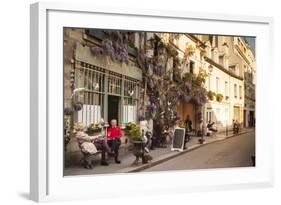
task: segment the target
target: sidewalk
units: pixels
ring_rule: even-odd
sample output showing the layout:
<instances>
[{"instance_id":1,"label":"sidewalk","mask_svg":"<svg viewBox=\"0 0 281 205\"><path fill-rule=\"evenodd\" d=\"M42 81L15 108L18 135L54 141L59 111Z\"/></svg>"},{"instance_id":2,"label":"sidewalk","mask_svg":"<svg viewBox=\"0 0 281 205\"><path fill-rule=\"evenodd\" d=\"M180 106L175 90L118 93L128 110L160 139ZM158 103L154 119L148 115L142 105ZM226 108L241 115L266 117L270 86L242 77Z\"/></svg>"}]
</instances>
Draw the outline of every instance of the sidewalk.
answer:
<instances>
[{"instance_id":1,"label":"sidewalk","mask_svg":"<svg viewBox=\"0 0 281 205\"><path fill-rule=\"evenodd\" d=\"M133 165L134 159L135 161L135 156L129 151L124 149L120 151L120 159L123 163L117 165L111 157L108 161L110 166L102 166L99 164L100 160L99 159L95 160L93 169L86 169L80 166L74 166L65 168L64 173L65 176L78 175L91 175L96 174L119 173L124 173L137 172L156 165L173 158L185 153L214 142L237 136L238 135L233 135L233 133L231 130L226 137L225 132L218 133L214 136L204 136L205 141L202 145L198 143L198 137L192 137L190 141L186 145L187 149L186 149L181 152L176 151L172 152L170 147L166 148L155 148L155 150L151 150L150 155L154 158L150 163L144 164L139 163L138 165ZM245 128L238 134L242 134L254 131L254 128Z\"/></svg>"}]
</instances>

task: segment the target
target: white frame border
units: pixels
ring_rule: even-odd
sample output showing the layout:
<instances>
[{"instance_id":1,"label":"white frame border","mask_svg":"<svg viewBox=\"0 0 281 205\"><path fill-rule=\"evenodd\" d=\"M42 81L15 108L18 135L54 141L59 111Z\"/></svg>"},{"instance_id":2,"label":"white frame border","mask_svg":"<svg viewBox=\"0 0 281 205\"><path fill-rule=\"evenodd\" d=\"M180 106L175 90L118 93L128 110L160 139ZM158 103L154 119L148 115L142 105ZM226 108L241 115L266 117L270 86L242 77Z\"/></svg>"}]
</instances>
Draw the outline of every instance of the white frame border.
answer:
<instances>
[{"instance_id":1,"label":"white frame border","mask_svg":"<svg viewBox=\"0 0 281 205\"><path fill-rule=\"evenodd\" d=\"M47 139L48 133L48 115L47 110L48 90L47 83L48 77L47 66L47 14L48 10L56 10L82 12L90 12L112 14L134 15L163 17L174 18L186 18L200 20L230 21L245 22L263 24L268 24L271 37L269 41L271 50L273 50L273 19L269 17L247 16L223 14L206 13L178 11L174 11L152 10L148 9L144 10L136 9L114 8L101 8L91 4L76 4L69 2L65 3L43 2L31 4L30 25L30 93L30 153L30 198L35 201L43 201L56 200L60 198L50 198L48 191L48 167L47 152L48 143ZM262 183L250 184L233 184L233 186L228 185L216 187L195 187L193 190L202 191L211 190L212 188L216 188L217 190L239 188L264 187L273 186L273 159L271 163L272 172L269 180ZM191 190L178 190L178 192L182 192L191 191ZM273 64L269 65L269 67L273 68ZM273 56L271 52L268 56ZM63 200L67 200L66 196ZM271 62L273 61L271 57Z\"/></svg>"}]
</instances>

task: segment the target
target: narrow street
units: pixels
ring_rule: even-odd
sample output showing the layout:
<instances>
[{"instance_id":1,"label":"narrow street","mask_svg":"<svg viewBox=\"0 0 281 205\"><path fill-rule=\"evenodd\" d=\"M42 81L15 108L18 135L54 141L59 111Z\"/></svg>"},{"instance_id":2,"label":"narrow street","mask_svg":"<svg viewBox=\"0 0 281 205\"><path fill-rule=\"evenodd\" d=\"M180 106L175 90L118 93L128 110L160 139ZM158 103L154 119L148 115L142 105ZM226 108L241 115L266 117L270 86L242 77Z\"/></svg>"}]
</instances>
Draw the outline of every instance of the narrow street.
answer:
<instances>
[{"instance_id":1,"label":"narrow street","mask_svg":"<svg viewBox=\"0 0 281 205\"><path fill-rule=\"evenodd\" d=\"M253 132L248 133L221 141L216 142L202 147L198 149L184 154L160 164L152 167L143 171L149 172L147 171L180 170L196 169L217 168L242 167L252 166L251 155L254 155L255 151L255 133Z\"/></svg>"}]
</instances>

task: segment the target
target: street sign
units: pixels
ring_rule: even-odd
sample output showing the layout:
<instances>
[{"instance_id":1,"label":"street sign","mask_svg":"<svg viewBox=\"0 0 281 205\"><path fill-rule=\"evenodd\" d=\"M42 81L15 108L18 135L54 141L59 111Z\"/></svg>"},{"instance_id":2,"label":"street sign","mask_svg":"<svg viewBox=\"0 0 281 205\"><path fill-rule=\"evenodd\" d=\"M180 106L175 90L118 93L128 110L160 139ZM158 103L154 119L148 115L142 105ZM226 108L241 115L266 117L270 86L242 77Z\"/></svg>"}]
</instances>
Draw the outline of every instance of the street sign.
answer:
<instances>
[{"instance_id":1,"label":"street sign","mask_svg":"<svg viewBox=\"0 0 281 205\"><path fill-rule=\"evenodd\" d=\"M185 142L185 129L183 128L176 128L174 134L172 145L171 151L183 151L184 144Z\"/></svg>"}]
</instances>

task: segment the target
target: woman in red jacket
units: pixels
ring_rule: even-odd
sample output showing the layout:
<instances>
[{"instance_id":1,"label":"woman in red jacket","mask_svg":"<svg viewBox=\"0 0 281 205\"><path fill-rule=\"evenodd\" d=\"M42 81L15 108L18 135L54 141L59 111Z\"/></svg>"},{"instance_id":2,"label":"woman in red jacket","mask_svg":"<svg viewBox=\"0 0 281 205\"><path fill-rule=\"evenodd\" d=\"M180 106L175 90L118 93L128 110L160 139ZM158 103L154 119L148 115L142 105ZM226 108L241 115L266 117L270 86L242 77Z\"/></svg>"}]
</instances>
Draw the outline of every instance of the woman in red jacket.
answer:
<instances>
[{"instance_id":1,"label":"woman in red jacket","mask_svg":"<svg viewBox=\"0 0 281 205\"><path fill-rule=\"evenodd\" d=\"M116 119L112 119L111 122L111 126L108 130L107 139L108 145L112 148L110 149L114 152L115 162L119 164L122 162L118 159L119 153L119 148L121 144L121 140L122 134L121 128L117 126L117 121Z\"/></svg>"}]
</instances>

